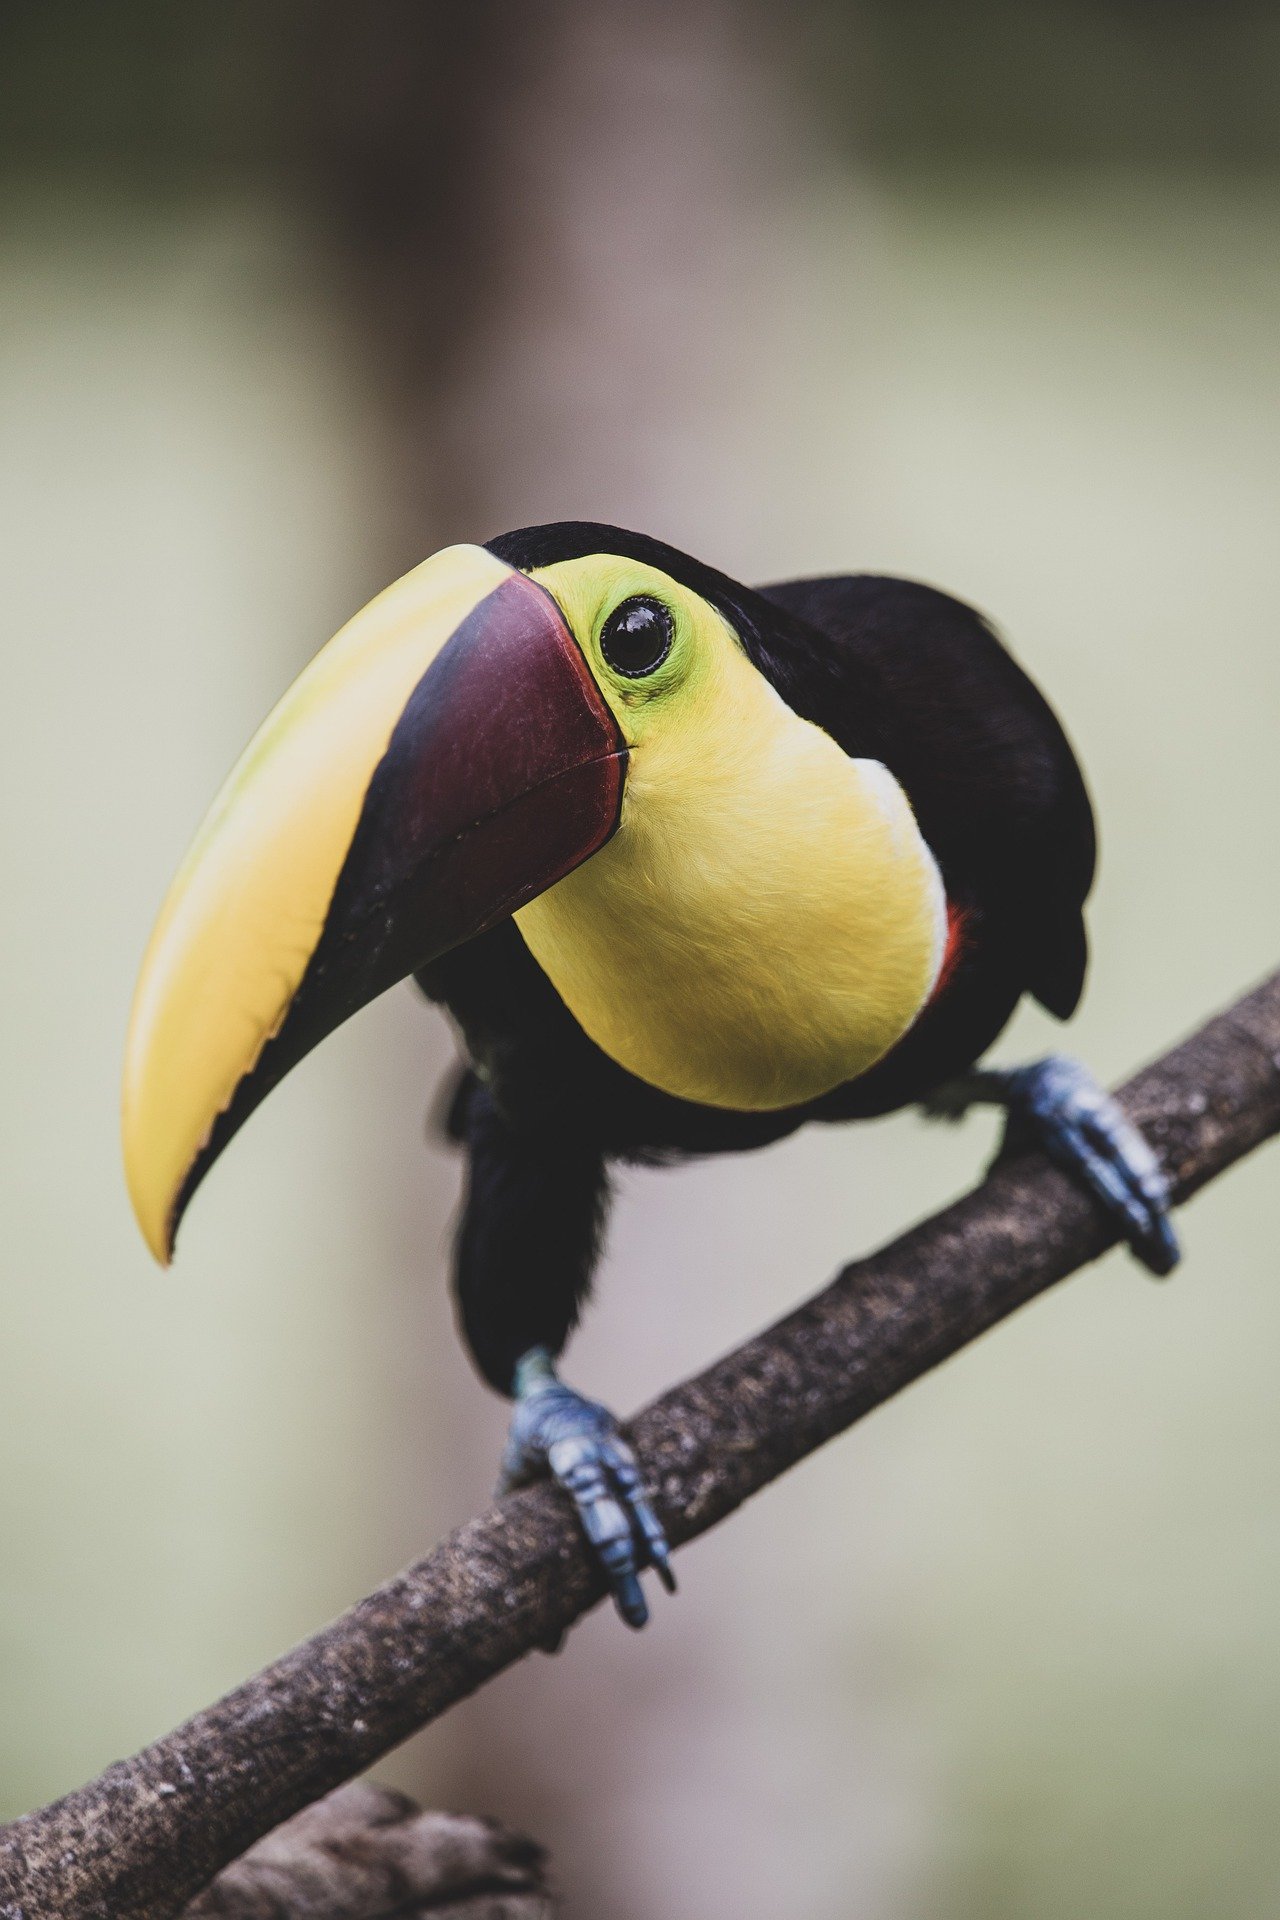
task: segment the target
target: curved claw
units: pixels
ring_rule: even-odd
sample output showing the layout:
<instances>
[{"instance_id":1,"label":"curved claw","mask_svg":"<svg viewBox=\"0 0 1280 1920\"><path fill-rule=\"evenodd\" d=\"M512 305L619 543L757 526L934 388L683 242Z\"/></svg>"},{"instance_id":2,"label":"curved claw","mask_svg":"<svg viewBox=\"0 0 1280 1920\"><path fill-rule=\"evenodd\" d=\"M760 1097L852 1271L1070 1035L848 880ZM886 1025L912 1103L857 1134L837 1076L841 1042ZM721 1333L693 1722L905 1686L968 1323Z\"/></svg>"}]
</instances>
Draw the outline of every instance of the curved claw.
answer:
<instances>
[{"instance_id":1,"label":"curved claw","mask_svg":"<svg viewBox=\"0 0 1280 1920\"><path fill-rule=\"evenodd\" d=\"M1152 1149L1112 1097L1076 1062L1057 1054L1009 1075L1010 1111L1028 1122L1052 1158L1082 1179L1117 1220L1132 1251L1155 1275L1167 1275L1180 1259L1180 1246L1170 1218L1169 1184Z\"/></svg>"},{"instance_id":2,"label":"curved claw","mask_svg":"<svg viewBox=\"0 0 1280 1920\"><path fill-rule=\"evenodd\" d=\"M637 1528L645 1550L645 1559L653 1567L666 1591L673 1594L678 1584L670 1562L669 1549L663 1529L643 1491L640 1472L634 1451L617 1435L606 1447L607 1459L613 1478Z\"/></svg>"},{"instance_id":3,"label":"curved claw","mask_svg":"<svg viewBox=\"0 0 1280 1920\"><path fill-rule=\"evenodd\" d=\"M638 1575L643 1566L652 1565L668 1592L676 1590L666 1536L643 1490L638 1461L608 1409L575 1392L548 1372L516 1402L499 1486L505 1490L548 1471L573 1499L582 1529L607 1577L617 1611L628 1625L640 1629L649 1617Z\"/></svg>"}]
</instances>

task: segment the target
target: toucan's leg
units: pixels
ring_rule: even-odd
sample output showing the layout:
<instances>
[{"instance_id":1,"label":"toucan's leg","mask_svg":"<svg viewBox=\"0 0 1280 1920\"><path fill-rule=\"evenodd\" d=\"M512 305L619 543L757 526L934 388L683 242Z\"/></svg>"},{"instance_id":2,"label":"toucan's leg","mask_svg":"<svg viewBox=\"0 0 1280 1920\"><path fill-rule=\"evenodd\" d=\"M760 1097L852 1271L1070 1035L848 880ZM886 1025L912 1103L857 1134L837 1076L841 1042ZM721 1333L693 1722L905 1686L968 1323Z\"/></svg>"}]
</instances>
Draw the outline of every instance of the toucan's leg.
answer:
<instances>
[{"instance_id":1,"label":"toucan's leg","mask_svg":"<svg viewBox=\"0 0 1280 1920\"><path fill-rule=\"evenodd\" d=\"M975 1103L1003 1106L1008 1116L1003 1150L1034 1140L1059 1164L1082 1180L1116 1219L1132 1251L1156 1275L1168 1274L1180 1259L1180 1247L1170 1218L1168 1180L1150 1147L1113 1098L1082 1065L1065 1056L1053 1055L1019 1069L978 1069L937 1090L924 1109L935 1117L958 1118Z\"/></svg>"},{"instance_id":2,"label":"toucan's leg","mask_svg":"<svg viewBox=\"0 0 1280 1920\"><path fill-rule=\"evenodd\" d=\"M651 1563L670 1590L674 1588L665 1536L643 1492L638 1464L610 1411L561 1382L553 1364L578 1317L595 1265L607 1196L603 1156L596 1146L555 1128L519 1130L504 1120L486 1089L472 1081L455 1105L455 1127L469 1148L469 1180L457 1245L456 1290L465 1335L483 1375L516 1403L502 1465L501 1490L550 1473L573 1499L584 1531L608 1578L618 1611L631 1626L643 1626L648 1614L637 1573Z\"/></svg>"}]
</instances>

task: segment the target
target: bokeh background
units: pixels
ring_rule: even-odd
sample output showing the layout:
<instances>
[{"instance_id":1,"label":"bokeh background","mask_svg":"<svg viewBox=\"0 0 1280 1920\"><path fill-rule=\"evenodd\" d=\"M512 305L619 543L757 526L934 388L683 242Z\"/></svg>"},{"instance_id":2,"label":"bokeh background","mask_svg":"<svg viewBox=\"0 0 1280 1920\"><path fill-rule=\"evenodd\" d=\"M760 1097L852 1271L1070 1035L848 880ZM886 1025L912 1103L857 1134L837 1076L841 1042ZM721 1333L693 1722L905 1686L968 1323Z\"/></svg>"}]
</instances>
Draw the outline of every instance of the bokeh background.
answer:
<instances>
[{"instance_id":1,"label":"bokeh background","mask_svg":"<svg viewBox=\"0 0 1280 1920\"><path fill-rule=\"evenodd\" d=\"M9 1816L72 1787L233 1684L469 1515L489 1490L505 1422L454 1339L444 1273L459 1165L424 1136L425 1110L453 1055L445 1025L404 987L335 1036L267 1105L199 1198L170 1278L151 1267L129 1215L117 1156L116 1087L131 984L156 905L207 799L267 707L321 641L386 580L446 541L574 514L645 527L748 579L863 566L939 582L989 610L1062 711L1086 763L1103 823L1091 986L1070 1044L1110 1077L1157 1051L1280 959L1275 840L1280 819L1280 13L1244 3L721 6L710 0L305 4L300 0L6 0L0 16L0 686L4 923L0 986L0 1812ZM603 1613L451 1715L379 1770L431 1802L495 1812L549 1844L577 1920L1251 1919L1280 1910L1280 1427L1276 1164L1262 1155L1184 1215L1186 1268L1162 1288L1117 1254L964 1354L682 1556L682 1593L636 1638ZM942 1131L903 1115L871 1128L804 1136L752 1160L624 1179L597 1302L567 1372L626 1411L972 1180L994 1138L989 1118ZM1059 1044L1051 1021L1025 1011L999 1049L1009 1059Z\"/></svg>"}]
</instances>

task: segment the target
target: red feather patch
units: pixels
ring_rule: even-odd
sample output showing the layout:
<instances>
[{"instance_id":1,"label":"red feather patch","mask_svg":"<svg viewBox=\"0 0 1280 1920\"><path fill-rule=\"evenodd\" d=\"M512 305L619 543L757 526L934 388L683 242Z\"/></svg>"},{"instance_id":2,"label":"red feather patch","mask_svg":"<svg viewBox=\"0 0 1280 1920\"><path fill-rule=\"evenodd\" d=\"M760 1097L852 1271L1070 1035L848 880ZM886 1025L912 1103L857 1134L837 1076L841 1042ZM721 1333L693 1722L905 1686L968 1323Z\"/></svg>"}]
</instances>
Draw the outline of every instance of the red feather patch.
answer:
<instances>
[{"instance_id":1,"label":"red feather patch","mask_svg":"<svg viewBox=\"0 0 1280 1920\"><path fill-rule=\"evenodd\" d=\"M948 930L942 963L930 997L929 1004L937 1000L950 982L965 946L966 923L969 917L968 911L948 900L946 908Z\"/></svg>"}]
</instances>

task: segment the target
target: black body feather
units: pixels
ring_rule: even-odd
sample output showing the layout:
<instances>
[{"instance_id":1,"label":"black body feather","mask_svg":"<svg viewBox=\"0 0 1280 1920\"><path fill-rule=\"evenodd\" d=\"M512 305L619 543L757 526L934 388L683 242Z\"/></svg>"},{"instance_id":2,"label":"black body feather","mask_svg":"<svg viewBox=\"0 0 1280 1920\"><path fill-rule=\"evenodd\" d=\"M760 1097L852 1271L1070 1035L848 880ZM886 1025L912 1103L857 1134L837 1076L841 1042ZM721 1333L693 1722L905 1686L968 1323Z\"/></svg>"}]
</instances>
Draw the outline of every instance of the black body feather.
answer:
<instances>
[{"instance_id":1,"label":"black body feather","mask_svg":"<svg viewBox=\"0 0 1280 1920\"><path fill-rule=\"evenodd\" d=\"M454 1015L474 1068L453 1102L450 1130L468 1141L471 1174L458 1245L458 1292L466 1336L486 1377L505 1391L515 1360L533 1343L559 1350L585 1297L601 1231L607 1160L653 1161L764 1145L808 1122L875 1116L919 1099L981 1057L1027 991L1064 1019L1078 1003L1087 960L1082 908L1095 867L1092 814L1077 763L1050 707L974 609L914 582L864 575L802 580L751 591L660 542L595 523L561 523L505 536L489 544L497 556L522 569L597 552L649 562L702 595L727 618L752 661L797 712L829 733L846 752L883 760L905 790L942 874L959 931L955 953L934 999L904 1039L867 1074L806 1105L769 1113L724 1111L664 1095L616 1065L579 1027L509 920L444 957L418 976L423 989Z\"/></svg>"}]
</instances>

